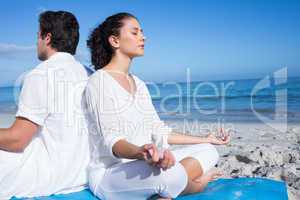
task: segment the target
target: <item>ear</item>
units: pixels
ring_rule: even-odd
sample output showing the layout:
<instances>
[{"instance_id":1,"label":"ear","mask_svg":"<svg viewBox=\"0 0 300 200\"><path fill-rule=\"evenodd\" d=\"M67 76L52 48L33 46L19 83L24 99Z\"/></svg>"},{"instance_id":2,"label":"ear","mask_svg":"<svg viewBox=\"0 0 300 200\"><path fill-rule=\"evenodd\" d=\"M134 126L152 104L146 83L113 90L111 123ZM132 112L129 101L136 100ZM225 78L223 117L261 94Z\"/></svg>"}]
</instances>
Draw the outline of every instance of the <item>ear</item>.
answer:
<instances>
[{"instance_id":1,"label":"ear","mask_svg":"<svg viewBox=\"0 0 300 200\"><path fill-rule=\"evenodd\" d=\"M46 45L50 45L51 41L52 35L51 33L47 33L46 37L45 38Z\"/></svg>"},{"instance_id":2,"label":"ear","mask_svg":"<svg viewBox=\"0 0 300 200\"><path fill-rule=\"evenodd\" d=\"M111 35L108 39L109 42L112 47L116 49L119 48L119 38L115 36Z\"/></svg>"}]
</instances>

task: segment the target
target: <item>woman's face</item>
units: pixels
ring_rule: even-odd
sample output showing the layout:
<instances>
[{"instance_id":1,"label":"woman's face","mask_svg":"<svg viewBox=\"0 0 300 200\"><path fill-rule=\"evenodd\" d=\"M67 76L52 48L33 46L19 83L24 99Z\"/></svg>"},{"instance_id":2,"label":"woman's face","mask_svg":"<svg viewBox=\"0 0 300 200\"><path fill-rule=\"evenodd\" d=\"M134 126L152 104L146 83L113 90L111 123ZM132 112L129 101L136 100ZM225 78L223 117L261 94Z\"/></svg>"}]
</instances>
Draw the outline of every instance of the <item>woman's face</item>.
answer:
<instances>
[{"instance_id":1,"label":"woman's face","mask_svg":"<svg viewBox=\"0 0 300 200\"><path fill-rule=\"evenodd\" d=\"M145 38L143 34L143 30L141 28L139 23L136 19L132 18L128 18L123 21L123 25L121 29L120 30L120 34L118 38L119 47L118 50L122 53L129 56L131 58L138 56L143 56L144 54L144 48Z\"/></svg>"}]
</instances>

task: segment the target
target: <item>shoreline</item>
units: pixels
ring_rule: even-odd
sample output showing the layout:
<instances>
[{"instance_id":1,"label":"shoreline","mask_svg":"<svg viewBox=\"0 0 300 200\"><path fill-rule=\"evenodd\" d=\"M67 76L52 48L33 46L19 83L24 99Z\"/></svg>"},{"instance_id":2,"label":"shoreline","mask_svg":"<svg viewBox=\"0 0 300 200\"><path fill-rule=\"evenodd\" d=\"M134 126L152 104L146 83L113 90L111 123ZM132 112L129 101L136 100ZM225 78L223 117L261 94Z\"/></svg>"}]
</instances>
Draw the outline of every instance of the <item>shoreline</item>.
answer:
<instances>
[{"instance_id":1,"label":"shoreline","mask_svg":"<svg viewBox=\"0 0 300 200\"><path fill-rule=\"evenodd\" d=\"M7 128L11 126L15 119L15 113L0 113L0 128Z\"/></svg>"}]
</instances>

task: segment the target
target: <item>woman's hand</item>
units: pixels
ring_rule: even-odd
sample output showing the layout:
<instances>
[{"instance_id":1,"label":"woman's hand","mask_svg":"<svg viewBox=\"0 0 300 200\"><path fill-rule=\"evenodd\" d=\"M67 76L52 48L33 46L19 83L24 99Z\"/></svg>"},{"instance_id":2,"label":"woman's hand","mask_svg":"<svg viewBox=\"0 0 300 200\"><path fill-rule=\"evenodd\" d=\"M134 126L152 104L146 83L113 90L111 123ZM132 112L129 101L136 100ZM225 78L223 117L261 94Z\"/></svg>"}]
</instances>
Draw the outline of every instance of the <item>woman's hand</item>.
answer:
<instances>
[{"instance_id":1,"label":"woman's hand","mask_svg":"<svg viewBox=\"0 0 300 200\"><path fill-rule=\"evenodd\" d=\"M174 166L175 165L175 161L176 161L174 156L172 152L171 151L166 149L161 152L160 153L160 157L159 162L155 165L158 167L162 168L164 171Z\"/></svg>"},{"instance_id":2,"label":"woman's hand","mask_svg":"<svg viewBox=\"0 0 300 200\"><path fill-rule=\"evenodd\" d=\"M144 159L148 164L164 169L162 170L166 170L170 168L175 165L175 159L173 155L170 150L165 150L160 152L157 148L155 144L146 144L139 148L142 156L143 161Z\"/></svg>"},{"instance_id":3,"label":"woman's hand","mask_svg":"<svg viewBox=\"0 0 300 200\"><path fill-rule=\"evenodd\" d=\"M224 132L223 128L221 128L220 134L218 138L215 134L210 133L209 135L206 136L206 137L209 143L217 145L224 145L229 143L230 141L230 136L229 134Z\"/></svg>"},{"instance_id":4,"label":"woman's hand","mask_svg":"<svg viewBox=\"0 0 300 200\"><path fill-rule=\"evenodd\" d=\"M148 164L153 165L157 164L159 161L159 153L157 148L155 144L146 144L142 146L141 145L139 152L139 154L142 160L145 160Z\"/></svg>"}]
</instances>

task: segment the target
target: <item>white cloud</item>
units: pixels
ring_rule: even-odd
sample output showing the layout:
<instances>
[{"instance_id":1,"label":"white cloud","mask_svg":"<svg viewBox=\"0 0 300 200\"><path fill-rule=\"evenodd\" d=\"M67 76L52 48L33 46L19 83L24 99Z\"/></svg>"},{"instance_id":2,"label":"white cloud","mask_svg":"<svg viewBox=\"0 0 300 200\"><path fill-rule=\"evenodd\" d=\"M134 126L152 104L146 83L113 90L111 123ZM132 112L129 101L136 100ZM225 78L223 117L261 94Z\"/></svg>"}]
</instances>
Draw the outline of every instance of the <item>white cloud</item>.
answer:
<instances>
[{"instance_id":1,"label":"white cloud","mask_svg":"<svg viewBox=\"0 0 300 200\"><path fill-rule=\"evenodd\" d=\"M36 46L21 46L14 44L6 44L0 43L0 59L7 59L16 58L18 59L25 58L29 57L30 58L36 54Z\"/></svg>"}]
</instances>

